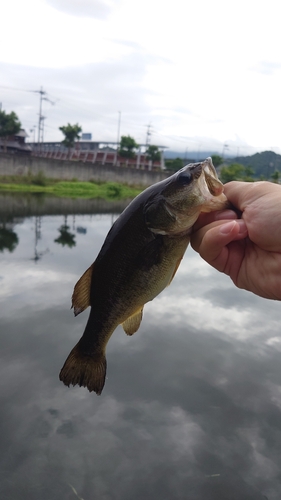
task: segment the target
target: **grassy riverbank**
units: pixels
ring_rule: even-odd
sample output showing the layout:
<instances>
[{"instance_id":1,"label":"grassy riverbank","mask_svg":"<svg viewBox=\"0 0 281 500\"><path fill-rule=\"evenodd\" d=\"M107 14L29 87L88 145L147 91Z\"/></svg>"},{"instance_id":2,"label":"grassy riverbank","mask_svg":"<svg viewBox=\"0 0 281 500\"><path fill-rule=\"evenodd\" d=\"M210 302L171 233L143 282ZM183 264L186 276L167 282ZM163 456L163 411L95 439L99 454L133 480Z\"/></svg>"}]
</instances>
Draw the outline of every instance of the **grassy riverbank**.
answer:
<instances>
[{"instance_id":1,"label":"grassy riverbank","mask_svg":"<svg viewBox=\"0 0 281 500\"><path fill-rule=\"evenodd\" d=\"M133 198L143 190L143 188L133 187L113 182L102 183L88 182L82 182L74 180L70 181L58 181L46 178L40 173L35 176L30 175L26 176L0 176L0 192L18 192L41 193L49 194L61 197L80 198L102 198L110 200L119 199Z\"/></svg>"}]
</instances>

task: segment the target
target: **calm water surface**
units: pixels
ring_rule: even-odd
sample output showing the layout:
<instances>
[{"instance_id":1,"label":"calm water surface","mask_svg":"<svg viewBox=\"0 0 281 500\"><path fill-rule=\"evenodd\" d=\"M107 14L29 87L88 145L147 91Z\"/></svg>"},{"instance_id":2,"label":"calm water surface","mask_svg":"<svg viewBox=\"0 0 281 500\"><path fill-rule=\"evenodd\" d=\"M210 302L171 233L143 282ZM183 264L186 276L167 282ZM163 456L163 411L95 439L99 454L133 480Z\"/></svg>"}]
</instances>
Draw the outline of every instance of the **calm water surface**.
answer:
<instances>
[{"instance_id":1,"label":"calm water surface","mask_svg":"<svg viewBox=\"0 0 281 500\"><path fill-rule=\"evenodd\" d=\"M67 388L58 379L59 372L70 350L81 336L88 317L88 310L75 319L70 308L70 299L75 282L95 258L116 215L95 212L92 204L68 206L56 201L0 197L2 212L0 216L0 282L1 308L0 331L1 352L0 377L1 411L0 498L11 500L141 500L145 499L238 500L281 500L281 360L280 303L263 300L235 288L227 277L214 271L189 249L171 286L145 308L141 328L133 337L127 337L120 326L110 340L107 351L108 370L105 388L99 397L83 388Z\"/></svg>"}]
</instances>

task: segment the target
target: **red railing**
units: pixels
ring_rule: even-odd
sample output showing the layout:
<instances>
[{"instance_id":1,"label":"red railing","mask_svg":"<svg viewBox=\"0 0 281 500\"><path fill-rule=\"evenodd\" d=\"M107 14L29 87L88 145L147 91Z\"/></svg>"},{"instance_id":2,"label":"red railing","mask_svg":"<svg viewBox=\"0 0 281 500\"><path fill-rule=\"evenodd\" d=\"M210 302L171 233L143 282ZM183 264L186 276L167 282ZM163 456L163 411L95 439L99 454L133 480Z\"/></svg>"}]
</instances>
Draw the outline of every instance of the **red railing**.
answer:
<instances>
[{"instance_id":1,"label":"red railing","mask_svg":"<svg viewBox=\"0 0 281 500\"><path fill-rule=\"evenodd\" d=\"M149 170L161 168L161 161L155 161L152 165L152 163L145 154L136 155L135 158L124 158L119 156L115 153L106 151L90 150L72 150L68 151L57 148L48 149L39 151L34 150L32 153L33 156L37 156L52 159L74 161L89 162L94 164L103 165L141 169Z\"/></svg>"}]
</instances>

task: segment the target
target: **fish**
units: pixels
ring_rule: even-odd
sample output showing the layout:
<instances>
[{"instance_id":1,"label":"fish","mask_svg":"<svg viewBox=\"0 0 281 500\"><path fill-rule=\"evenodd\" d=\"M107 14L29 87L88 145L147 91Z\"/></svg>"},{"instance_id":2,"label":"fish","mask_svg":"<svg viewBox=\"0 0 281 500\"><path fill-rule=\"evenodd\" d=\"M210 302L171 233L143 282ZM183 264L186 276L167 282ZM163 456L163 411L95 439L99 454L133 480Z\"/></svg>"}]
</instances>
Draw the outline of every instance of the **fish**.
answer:
<instances>
[{"instance_id":1,"label":"fish","mask_svg":"<svg viewBox=\"0 0 281 500\"><path fill-rule=\"evenodd\" d=\"M59 378L66 386L75 385L86 387L90 392L94 391L97 395L101 394L105 383L107 362L105 353L108 341L118 325L122 325L126 334L132 336L139 328L142 320L144 305L153 299L172 282L189 243L192 228L200 213L221 210L228 206L227 198L223 192L224 188L218 177L210 157L203 161L190 164L163 180L150 186L133 199L113 224L94 263L88 268L75 285L72 297L72 306L76 317L90 305L91 309L83 335L68 356L60 372Z\"/></svg>"}]
</instances>

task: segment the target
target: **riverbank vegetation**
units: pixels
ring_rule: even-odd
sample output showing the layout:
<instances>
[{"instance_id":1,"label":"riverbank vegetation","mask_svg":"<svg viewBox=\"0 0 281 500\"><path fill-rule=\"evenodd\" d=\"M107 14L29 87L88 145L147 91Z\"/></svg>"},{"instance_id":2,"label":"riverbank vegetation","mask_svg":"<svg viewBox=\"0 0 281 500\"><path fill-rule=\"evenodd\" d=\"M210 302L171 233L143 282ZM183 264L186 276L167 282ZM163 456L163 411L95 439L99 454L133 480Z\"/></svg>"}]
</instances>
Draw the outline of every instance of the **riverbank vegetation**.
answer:
<instances>
[{"instance_id":1,"label":"riverbank vegetation","mask_svg":"<svg viewBox=\"0 0 281 500\"><path fill-rule=\"evenodd\" d=\"M47 179L41 171L37 175L17 176L0 176L0 192L19 192L42 193L50 194L61 197L80 198L101 198L111 200L116 199L114 200L133 198L143 190L143 188L137 187L133 187L113 182L100 183L89 181L91 182L82 182L75 179L68 181L62 181L51 179Z\"/></svg>"}]
</instances>

